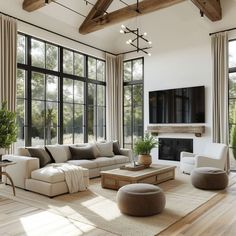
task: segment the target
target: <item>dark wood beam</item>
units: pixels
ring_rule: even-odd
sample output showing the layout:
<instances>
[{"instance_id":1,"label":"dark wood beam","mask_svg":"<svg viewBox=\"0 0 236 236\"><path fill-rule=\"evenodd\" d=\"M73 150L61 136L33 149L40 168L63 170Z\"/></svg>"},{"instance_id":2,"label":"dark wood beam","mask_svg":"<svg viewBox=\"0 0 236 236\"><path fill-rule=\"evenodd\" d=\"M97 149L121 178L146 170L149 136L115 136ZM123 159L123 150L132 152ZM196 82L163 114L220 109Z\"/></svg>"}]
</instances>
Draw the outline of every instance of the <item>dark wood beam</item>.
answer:
<instances>
[{"instance_id":1,"label":"dark wood beam","mask_svg":"<svg viewBox=\"0 0 236 236\"><path fill-rule=\"evenodd\" d=\"M41 8L48 4L52 2L52 0L44 1L46 0L24 0L23 5L23 9L29 12L31 12Z\"/></svg>"},{"instance_id":2,"label":"dark wood beam","mask_svg":"<svg viewBox=\"0 0 236 236\"><path fill-rule=\"evenodd\" d=\"M96 10L95 5L93 8L90 12L88 16L79 29L79 32L84 35L104 28L111 25L122 22L129 19L138 16L136 15L141 15L155 11L168 7L169 7L175 4L185 1L186 0L144 0L139 3L139 14L136 10L138 6L135 4L128 6L110 13L106 14L99 15L93 14ZM112 1L106 0L98 0L96 4L103 4L107 3L108 8Z\"/></svg>"},{"instance_id":3,"label":"dark wood beam","mask_svg":"<svg viewBox=\"0 0 236 236\"><path fill-rule=\"evenodd\" d=\"M206 16L212 21L218 21L222 19L222 10L220 0L192 0L192 1L204 14Z\"/></svg>"}]
</instances>

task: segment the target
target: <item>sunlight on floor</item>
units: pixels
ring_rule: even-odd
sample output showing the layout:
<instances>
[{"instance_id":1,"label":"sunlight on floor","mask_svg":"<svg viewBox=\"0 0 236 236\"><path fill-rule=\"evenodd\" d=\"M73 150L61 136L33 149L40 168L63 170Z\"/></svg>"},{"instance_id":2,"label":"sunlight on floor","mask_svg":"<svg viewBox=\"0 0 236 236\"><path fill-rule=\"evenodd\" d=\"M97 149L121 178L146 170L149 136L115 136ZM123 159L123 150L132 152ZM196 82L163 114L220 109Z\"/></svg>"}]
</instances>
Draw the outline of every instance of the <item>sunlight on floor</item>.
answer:
<instances>
[{"instance_id":1,"label":"sunlight on floor","mask_svg":"<svg viewBox=\"0 0 236 236\"><path fill-rule=\"evenodd\" d=\"M100 196L97 197L86 201L81 204L86 207L90 210L102 217L106 220L110 221L115 219L121 216L121 214L115 202Z\"/></svg>"},{"instance_id":2,"label":"sunlight on floor","mask_svg":"<svg viewBox=\"0 0 236 236\"><path fill-rule=\"evenodd\" d=\"M29 235L43 235L44 233L47 235L65 235L69 233L69 235L82 235L86 232L88 232L94 229L94 227L80 222L69 219L63 217L46 211L42 211L42 212L28 216L20 218L20 221L23 227L26 234Z\"/></svg>"}]
</instances>

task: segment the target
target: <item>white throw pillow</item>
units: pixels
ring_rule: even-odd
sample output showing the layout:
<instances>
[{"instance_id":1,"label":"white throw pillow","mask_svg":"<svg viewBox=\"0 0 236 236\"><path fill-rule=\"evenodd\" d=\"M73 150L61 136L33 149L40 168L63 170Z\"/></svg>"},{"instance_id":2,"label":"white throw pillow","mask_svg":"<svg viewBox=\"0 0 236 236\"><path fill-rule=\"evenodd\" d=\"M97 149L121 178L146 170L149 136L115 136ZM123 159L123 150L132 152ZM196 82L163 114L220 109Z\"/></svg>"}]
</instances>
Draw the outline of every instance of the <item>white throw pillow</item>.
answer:
<instances>
[{"instance_id":1,"label":"white throw pillow","mask_svg":"<svg viewBox=\"0 0 236 236\"><path fill-rule=\"evenodd\" d=\"M112 157L114 156L113 149L113 142L100 143L98 142L97 141L96 145L99 151L99 156L104 157Z\"/></svg>"},{"instance_id":2,"label":"white throw pillow","mask_svg":"<svg viewBox=\"0 0 236 236\"><path fill-rule=\"evenodd\" d=\"M62 163L68 161L70 158L71 160L71 154L69 148L69 146L59 145L49 145L45 147L47 148L47 149L50 153L52 157L55 161L57 163Z\"/></svg>"}]
</instances>

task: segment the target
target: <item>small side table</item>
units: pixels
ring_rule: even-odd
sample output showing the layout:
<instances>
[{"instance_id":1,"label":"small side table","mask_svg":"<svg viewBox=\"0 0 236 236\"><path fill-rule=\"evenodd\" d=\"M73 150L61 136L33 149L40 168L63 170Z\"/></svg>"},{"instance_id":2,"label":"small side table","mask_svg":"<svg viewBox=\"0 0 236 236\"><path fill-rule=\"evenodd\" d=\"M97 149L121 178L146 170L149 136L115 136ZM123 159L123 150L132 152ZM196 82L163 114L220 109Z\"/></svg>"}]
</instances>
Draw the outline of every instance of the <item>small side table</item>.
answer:
<instances>
[{"instance_id":1,"label":"small side table","mask_svg":"<svg viewBox=\"0 0 236 236\"><path fill-rule=\"evenodd\" d=\"M13 188L13 193L15 197L15 187L12 179L8 173L7 174L6 168L7 166L17 164L14 162L8 162L0 161L0 176L3 176L4 175L10 180L12 188Z\"/></svg>"}]
</instances>

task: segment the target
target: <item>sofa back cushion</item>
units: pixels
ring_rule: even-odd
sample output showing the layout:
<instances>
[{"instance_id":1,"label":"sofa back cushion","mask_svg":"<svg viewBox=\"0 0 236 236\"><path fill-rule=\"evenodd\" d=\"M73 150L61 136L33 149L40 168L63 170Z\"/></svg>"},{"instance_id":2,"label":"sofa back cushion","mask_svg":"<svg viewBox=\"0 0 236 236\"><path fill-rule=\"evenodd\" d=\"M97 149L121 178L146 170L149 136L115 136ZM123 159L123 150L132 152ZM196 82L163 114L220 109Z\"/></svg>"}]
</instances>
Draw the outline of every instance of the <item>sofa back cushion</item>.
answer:
<instances>
[{"instance_id":1,"label":"sofa back cushion","mask_svg":"<svg viewBox=\"0 0 236 236\"><path fill-rule=\"evenodd\" d=\"M113 147L113 142L97 142L96 145L99 151L99 156L102 157L112 157L114 156Z\"/></svg>"},{"instance_id":2,"label":"sofa back cushion","mask_svg":"<svg viewBox=\"0 0 236 236\"><path fill-rule=\"evenodd\" d=\"M71 147L71 146L69 147L70 149L72 160L80 160L85 159L90 160L91 158L91 160L96 158L96 154L92 145L85 145L87 146L77 147Z\"/></svg>"},{"instance_id":3,"label":"sofa back cushion","mask_svg":"<svg viewBox=\"0 0 236 236\"><path fill-rule=\"evenodd\" d=\"M121 155L120 146L118 141L113 141L113 153L116 155Z\"/></svg>"},{"instance_id":4,"label":"sofa back cushion","mask_svg":"<svg viewBox=\"0 0 236 236\"><path fill-rule=\"evenodd\" d=\"M23 156L31 157L30 156L30 154L27 148L23 147L19 147L18 149L17 147L16 154L16 155Z\"/></svg>"},{"instance_id":5,"label":"sofa back cushion","mask_svg":"<svg viewBox=\"0 0 236 236\"><path fill-rule=\"evenodd\" d=\"M62 163L67 161L71 159L71 155L70 151L69 146L63 145L47 145L46 147L47 151L48 151L55 162L56 163Z\"/></svg>"},{"instance_id":6,"label":"sofa back cushion","mask_svg":"<svg viewBox=\"0 0 236 236\"><path fill-rule=\"evenodd\" d=\"M45 166L50 163L52 163L52 161L49 155L45 149L43 148L34 147L31 147L27 148L29 152L31 157L34 157L39 158L40 168L44 167Z\"/></svg>"}]
</instances>

